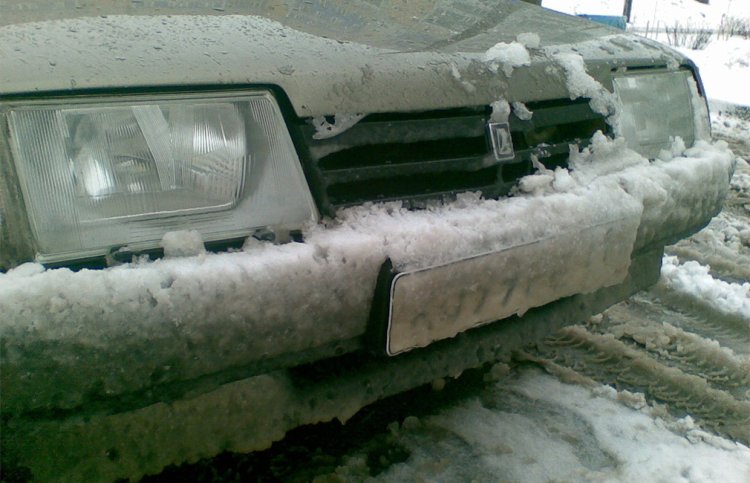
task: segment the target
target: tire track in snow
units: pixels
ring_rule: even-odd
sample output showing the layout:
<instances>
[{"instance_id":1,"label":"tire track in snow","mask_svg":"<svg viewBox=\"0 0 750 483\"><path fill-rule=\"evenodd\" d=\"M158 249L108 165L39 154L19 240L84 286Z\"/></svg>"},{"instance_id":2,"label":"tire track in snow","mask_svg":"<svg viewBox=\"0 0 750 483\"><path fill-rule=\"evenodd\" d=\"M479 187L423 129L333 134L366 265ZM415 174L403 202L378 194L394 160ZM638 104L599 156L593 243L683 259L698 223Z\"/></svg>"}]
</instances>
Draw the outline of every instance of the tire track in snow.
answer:
<instances>
[{"instance_id":1,"label":"tire track in snow","mask_svg":"<svg viewBox=\"0 0 750 483\"><path fill-rule=\"evenodd\" d=\"M595 334L580 325L561 330L538 347L536 355L541 359L569 369L599 382L611 385L620 389L644 393L646 397L658 403L666 404L670 412L677 416L690 415L706 427L745 444L750 444L750 401L737 399L729 392L712 387L704 377L684 371L677 367L665 365L645 351L631 347L619 340L612 334Z\"/></svg>"},{"instance_id":2,"label":"tire track in snow","mask_svg":"<svg viewBox=\"0 0 750 483\"><path fill-rule=\"evenodd\" d=\"M633 348L645 350L652 357L663 364L678 368L684 372L703 376L712 387L728 392L738 399L750 399L750 358L736 355L731 349L721 346L718 342L681 329L665 321L659 323L659 319L652 320L640 317L622 304L606 311L602 325L593 327L598 334L611 333L619 340Z\"/></svg>"},{"instance_id":3,"label":"tire track in snow","mask_svg":"<svg viewBox=\"0 0 750 483\"><path fill-rule=\"evenodd\" d=\"M699 311L691 310L686 306L672 308L666 305L652 292L645 292L634 296L626 303L628 310L633 317L659 321L667 321L673 325L703 338L715 340L722 346L731 349L734 353L750 357L750 326L733 321L729 321L721 317L707 317ZM614 309L623 305L619 303Z\"/></svg>"}]
</instances>

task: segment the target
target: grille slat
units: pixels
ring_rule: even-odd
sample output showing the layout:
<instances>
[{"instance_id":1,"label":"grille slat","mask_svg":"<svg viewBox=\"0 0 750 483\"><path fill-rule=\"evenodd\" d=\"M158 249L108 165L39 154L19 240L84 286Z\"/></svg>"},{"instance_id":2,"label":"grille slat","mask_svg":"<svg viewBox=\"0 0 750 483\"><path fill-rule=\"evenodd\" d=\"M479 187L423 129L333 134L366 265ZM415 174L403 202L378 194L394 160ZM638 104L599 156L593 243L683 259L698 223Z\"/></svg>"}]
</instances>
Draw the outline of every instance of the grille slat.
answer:
<instances>
[{"instance_id":1,"label":"grille slat","mask_svg":"<svg viewBox=\"0 0 750 483\"><path fill-rule=\"evenodd\" d=\"M544 106L543 103L537 107L532 103L527 106L533 113L531 120L527 121L519 121L519 124L531 124L536 129L564 124L565 120L577 121L596 120L601 119L601 115L592 111L588 103L570 103L566 105L556 106Z\"/></svg>"},{"instance_id":2,"label":"grille slat","mask_svg":"<svg viewBox=\"0 0 750 483\"><path fill-rule=\"evenodd\" d=\"M317 140L312 138L316 131L309 121L299 127L305 150L308 176L312 181L321 212L333 216L337 208L369 201L404 200L409 206L422 206L427 200L450 198L463 191L481 191L487 198L505 195L520 177L531 173L531 156L536 155L547 167L566 166L570 144L581 144L588 141L596 130L609 131L602 116L592 111L586 100L575 101L561 99L526 104L533 113L532 119L524 121L511 114L510 124L515 153L514 160L499 162L495 161L487 134L487 125L492 114L488 106L416 113L374 114L366 117L350 129L332 138Z\"/></svg>"},{"instance_id":3,"label":"grille slat","mask_svg":"<svg viewBox=\"0 0 750 483\"><path fill-rule=\"evenodd\" d=\"M483 170L470 172L453 172L434 173L424 176L411 176L383 178L337 184L326 187L330 201L337 207L349 206L369 201L382 201L405 200L409 206L413 206L412 202L416 200L433 199L441 199L452 196L459 192L474 191L488 192L494 189L497 183L497 166ZM488 178L491 182L487 183Z\"/></svg>"},{"instance_id":4,"label":"grille slat","mask_svg":"<svg viewBox=\"0 0 750 483\"><path fill-rule=\"evenodd\" d=\"M476 171L496 164L493 155L488 155L483 158L473 157L405 162L399 163L397 167L400 176L405 176L432 173L471 171ZM329 170L323 172L323 177L328 185L353 181L361 181L373 179L386 178L393 175L394 165L386 162L385 164Z\"/></svg>"},{"instance_id":5,"label":"grille slat","mask_svg":"<svg viewBox=\"0 0 750 483\"><path fill-rule=\"evenodd\" d=\"M544 164L546 159L559 155L568 155L569 151L569 143L564 143L566 144L543 145L533 148L529 148L515 151L515 158L521 160L531 160L531 155L536 155L540 161Z\"/></svg>"},{"instance_id":6,"label":"grille slat","mask_svg":"<svg viewBox=\"0 0 750 483\"><path fill-rule=\"evenodd\" d=\"M332 138L319 140L313 139L316 130L310 125L303 127L303 134L308 141L308 148L311 155L324 168L336 169L342 161L357 165L363 163L362 156L369 154L386 155L383 148L398 146L412 146L417 149L425 149L434 144L446 148L450 146L445 141L480 139L483 152L485 146L484 137L487 116L483 114L441 119L426 119L383 121L371 121L365 119L348 130ZM468 155L476 154L474 147L468 147ZM371 149L375 146L379 146L378 152Z\"/></svg>"},{"instance_id":7,"label":"grille slat","mask_svg":"<svg viewBox=\"0 0 750 483\"><path fill-rule=\"evenodd\" d=\"M344 149L326 156L319 161L318 165L323 171L351 168L366 168L371 166L394 165L402 166L417 162L428 163L436 160L461 158L465 160L484 156L488 153L487 142L483 136L468 138L450 138L431 141L423 141L408 143L380 143L375 150L372 145Z\"/></svg>"}]
</instances>

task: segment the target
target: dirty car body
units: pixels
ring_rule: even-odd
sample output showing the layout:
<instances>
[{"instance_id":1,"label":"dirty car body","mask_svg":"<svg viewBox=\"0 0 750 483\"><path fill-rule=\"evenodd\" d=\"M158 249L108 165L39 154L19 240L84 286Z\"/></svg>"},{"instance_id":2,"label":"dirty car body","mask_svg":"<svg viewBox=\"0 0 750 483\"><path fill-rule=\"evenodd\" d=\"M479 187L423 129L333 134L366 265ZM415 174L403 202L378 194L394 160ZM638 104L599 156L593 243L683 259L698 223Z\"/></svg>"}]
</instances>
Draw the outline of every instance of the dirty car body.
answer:
<instances>
[{"instance_id":1,"label":"dirty car body","mask_svg":"<svg viewBox=\"0 0 750 483\"><path fill-rule=\"evenodd\" d=\"M518 1L356 2L290 0L214 8L149 6L149 2L55 13L18 9L0 29L0 242L0 331L4 467L38 479L103 480L139 476L224 451L250 451L266 447L296 425L350 416L366 404L431 380L494 361L566 324L575 323L657 281L663 246L699 229L720 209L733 167L731 152L708 143L707 115L697 72L684 57L658 44Z\"/></svg>"}]
</instances>

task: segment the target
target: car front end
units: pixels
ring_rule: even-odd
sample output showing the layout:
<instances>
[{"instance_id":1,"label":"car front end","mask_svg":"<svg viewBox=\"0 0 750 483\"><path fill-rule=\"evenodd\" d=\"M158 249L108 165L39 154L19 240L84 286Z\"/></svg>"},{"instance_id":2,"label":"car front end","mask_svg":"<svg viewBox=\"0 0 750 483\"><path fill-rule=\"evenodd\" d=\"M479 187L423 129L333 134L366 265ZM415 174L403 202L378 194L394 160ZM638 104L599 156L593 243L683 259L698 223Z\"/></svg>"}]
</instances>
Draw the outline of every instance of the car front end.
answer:
<instances>
[{"instance_id":1,"label":"car front end","mask_svg":"<svg viewBox=\"0 0 750 483\"><path fill-rule=\"evenodd\" d=\"M664 246L700 229L721 209L735 160L725 144L711 144L706 105L697 71L686 59L659 44L517 2L478 2L470 13L447 1L408 12L394 2L374 12L342 3L335 15L312 1L245 14L137 10L0 26L0 272L0 323L4 466L27 468L36 479L130 479L225 450L246 451L264 448L294 426L349 416L366 404L437 378L507 357L511 350L600 311L657 281ZM330 28L331 14L338 19L335 37Z\"/></svg>"}]
</instances>

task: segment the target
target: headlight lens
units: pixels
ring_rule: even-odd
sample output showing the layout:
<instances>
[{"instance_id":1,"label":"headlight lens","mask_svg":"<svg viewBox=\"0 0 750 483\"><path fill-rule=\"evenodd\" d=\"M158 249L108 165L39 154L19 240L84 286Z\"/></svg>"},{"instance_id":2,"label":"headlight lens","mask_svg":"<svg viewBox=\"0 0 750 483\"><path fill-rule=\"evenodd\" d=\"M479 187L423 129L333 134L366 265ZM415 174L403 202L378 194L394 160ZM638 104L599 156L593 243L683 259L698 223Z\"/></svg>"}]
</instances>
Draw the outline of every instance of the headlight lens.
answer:
<instances>
[{"instance_id":1,"label":"headlight lens","mask_svg":"<svg viewBox=\"0 0 750 483\"><path fill-rule=\"evenodd\" d=\"M316 216L316 211L285 124L275 100L267 91L242 95L170 96L116 100L101 99L71 104L35 104L10 107L8 114L12 150L40 262L52 262L105 254L114 247L126 245L138 250L157 246L165 232L188 228L200 231L207 242L247 236L255 228L272 226L297 227Z\"/></svg>"},{"instance_id":2,"label":"headlight lens","mask_svg":"<svg viewBox=\"0 0 750 483\"><path fill-rule=\"evenodd\" d=\"M708 115L704 101L699 95L696 83L689 71L625 75L614 79L615 90L621 101L621 110L619 124L619 134L624 136L629 147L649 158L655 158L662 149L671 147L671 138L679 136L684 140L687 146L691 146L696 139L708 139Z\"/></svg>"}]
</instances>

